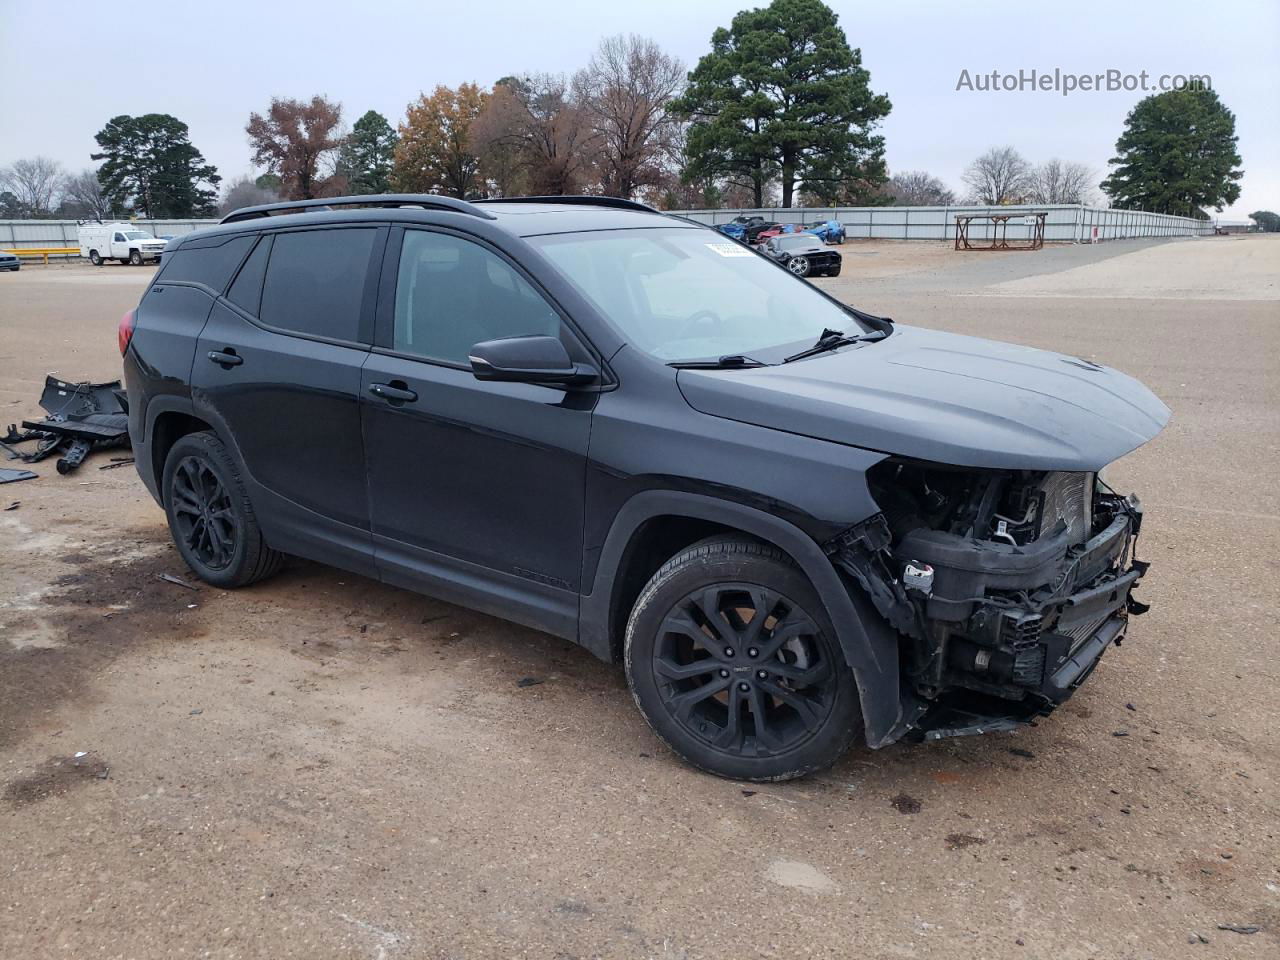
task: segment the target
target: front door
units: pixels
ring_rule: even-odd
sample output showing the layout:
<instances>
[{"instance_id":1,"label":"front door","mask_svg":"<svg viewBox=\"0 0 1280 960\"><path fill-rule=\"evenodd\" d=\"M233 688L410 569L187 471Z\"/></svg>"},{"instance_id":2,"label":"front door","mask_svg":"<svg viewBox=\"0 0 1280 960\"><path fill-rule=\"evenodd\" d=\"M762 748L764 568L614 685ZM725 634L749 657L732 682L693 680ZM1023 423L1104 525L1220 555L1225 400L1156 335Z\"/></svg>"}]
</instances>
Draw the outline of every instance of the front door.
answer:
<instances>
[{"instance_id":1,"label":"front door","mask_svg":"<svg viewBox=\"0 0 1280 960\"><path fill-rule=\"evenodd\" d=\"M467 353L475 343L500 337L539 334L560 336L572 354L583 350L558 313L524 274L494 249L460 234L407 228L388 243L377 345L364 366L361 395L375 551L384 577L560 635L575 637L582 548L586 457L594 393L528 384L481 382L472 375Z\"/></svg>"}]
</instances>

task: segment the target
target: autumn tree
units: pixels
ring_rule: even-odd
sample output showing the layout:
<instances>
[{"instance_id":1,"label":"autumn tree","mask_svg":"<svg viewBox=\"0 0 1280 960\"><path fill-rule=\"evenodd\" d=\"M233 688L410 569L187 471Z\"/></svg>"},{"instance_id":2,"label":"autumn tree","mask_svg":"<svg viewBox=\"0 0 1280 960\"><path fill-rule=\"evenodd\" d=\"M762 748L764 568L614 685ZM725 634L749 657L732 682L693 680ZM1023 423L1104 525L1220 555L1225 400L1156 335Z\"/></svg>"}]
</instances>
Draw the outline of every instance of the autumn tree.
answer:
<instances>
[{"instance_id":1,"label":"autumn tree","mask_svg":"<svg viewBox=\"0 0 1280 960\"><path fill-rule=\"evenodd\" d=\"M325 195L326 187L332 188L324 175L322 164L333 156L343 142L338 133L341 118L341 105L318 95L306 102L293 99L273 98L266 115L252 113L245 129L254 152L253 161L281 178L282 191L288 200L309 199Z\"/></svg>"},{"instance_id":2,"label":"autumn tree","mask_svg":"<svg viewBox=\"0 0 1280 960\"><path fill-rule=\"evenodd\" d=\"M674 109L692 122L687 145L692 158L691 175L750 179L758 206L762 204L769 179L775 176L780 180L783 207L790 207L798 187L818 197L854 199L871 193L886 179L883 138L874 129L891 108L889 99L870 90L870 73L862 66L860 50L850 46L834 12L820 0L774 0L769 6L736 14L729 28L719 28L712 35L712 51L699 61Z\"/></svg>"},{"instance_id":3,"label":"autumn tree","mask_svg":"<svg viewBox=\"0 0 1280 960\"><path fill-rule=\"evenodd\" d=\"M587 66L574 79L574 92L588 136L593 139L600 166L601 189L605 195L631 198L639 188L657 185L662 181L679 135L680 121L668 109L685 84L685 71L680 61L664 53L654 41L636 36L617 35L603 40Z\"/></svg>"},{"instance_id":4,"label":"autumn tree","mask_svg":"<svg viewBox=\"0 0 1280 960\"><path fill-rule=\"evenodd\" d=\"M924 171L905 171L891 177L886 186L885 191L894 205L905 206L943 206L955 203L955 195L940 179Z\"/></svg>"},{"instance_id":5,"label":"autumn tree","mask_svg":"<svg viewBox=\"0 0 1280 960\"><path fill-rule=\"evenodd\" d=\"M37 156L17 160L12 166L0 169L0 186L13 196L13 202L21 217L28 218L49 217L56 205L55 200L61 193L65 178L61 165L48 157Z\"/></svg>"},{"instance_id":6,"label":"autumn tree","mask_svg":"<svg viewBox=\"0 0 1280 960\"><path fill-rule=\"evenodd\" d=\"M347 192L354 195L381 194L390 192L390 182L398 136L385 117L376 111L369 110L357 120L339 151L336 172L347 180Z\"/></svg>"},{"instance_id":7,"label":"autumn tree","mask_svg":"<svg viewBox=\"0 0 1280 960\"><path fill-rule=\"evenodd\" d=\"M1114 206L1207 219L1206 206L1220 211L1238 199L1243 172L1236 146L1235 117L1212 90L1197 84L1184 88L1150 96L1140 101L1126 117L1125 128L1116 145L1117 155L1108 162L1114 169L1101 186Z\"/></svg>"},{"instance_id":8,"label":"autumn tree","mask_svg":"<svg viewBox=\"0 0 1280 960\"><path fill-rule=\"evenodd\" d=\"M1064 161L1054 158L1031 169L1028 179L1028 198L1032 203L1055 204L1084 204L1090 202L1094 195L1097 173L1085 164Z\"/></svg>"},{"instance_id":9,"label":"autumn tree","mask_svg":"<svg viewBox=\"0 0 1280 960\"><path fill-rule=\"evenodd\" d=\"M967 201L989 205L1002 205L1022 203L1031 188L1031 166L1012 145L990 149L972 161L965 169L961 178L968 189Z\"/></svg>"},{"instance_id":10,"label":"autumn tree","mask_svg":"<svg viewBox=\"0 0 1280 960\"><path fill-rule=\"evenodd\" d=\"M191 143L187 124L168 114L147 114L135 117L123 115L112 118L95 137L101 151L90 154L90 159L104 161L97 173L103 190L110 199L150 218L186 218L208 214L216 206L217 186L221 180L216 170Z\"/></svg>"},{"instance_id":11,"label":"autumn tree","mask_svg":"<svg viewBox=\"0 0 1280 960\"><path fill-rule=\"evenodd\" d=\"M431 95L423 94L408 106L405 120L400 127L398 143L395 148L392 180L397 190L408 192L438 192L463 199L478 190L480 160L472 134L473 127L484 108L487 96L475 83L462 83L456 90L438 85Z\"/></svg>"}]
</instances>

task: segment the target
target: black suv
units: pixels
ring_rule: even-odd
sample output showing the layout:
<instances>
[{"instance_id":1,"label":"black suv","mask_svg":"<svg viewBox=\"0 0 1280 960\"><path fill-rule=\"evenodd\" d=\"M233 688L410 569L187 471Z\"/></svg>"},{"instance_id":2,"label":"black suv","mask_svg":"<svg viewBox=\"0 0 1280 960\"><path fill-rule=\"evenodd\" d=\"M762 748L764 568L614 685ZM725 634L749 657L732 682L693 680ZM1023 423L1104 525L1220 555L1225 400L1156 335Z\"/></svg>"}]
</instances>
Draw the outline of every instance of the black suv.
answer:
<instances>
[{"instance_id":1,"label":"black suv","mask_svg":"<svg viewBox=\"0 0 1280 960\"><path fill-rule=\"evenodd\" d=\"M758 781L791 778L833 762L858 736L875 748L907 736L934 737L1007 728L1047 713L1072 693L1142 607L1129 594L1146 567L1133 557L1140 507L1102 482L1099 470L1158 433L1169 410L1137 381L1084 359L899 325L843 305L781 267L713 231L630 202L595 198L546 198L477 202L418 195L349 198L244 208L208 229L172 240L161 270L120 328L137 470L166 513L180 555L203 580L229 588L271 575L286 554L303 555L572 639L606 661L622 661L637 704L655 732L691 763L717 774Z\"/></svg>"}]
</instances>

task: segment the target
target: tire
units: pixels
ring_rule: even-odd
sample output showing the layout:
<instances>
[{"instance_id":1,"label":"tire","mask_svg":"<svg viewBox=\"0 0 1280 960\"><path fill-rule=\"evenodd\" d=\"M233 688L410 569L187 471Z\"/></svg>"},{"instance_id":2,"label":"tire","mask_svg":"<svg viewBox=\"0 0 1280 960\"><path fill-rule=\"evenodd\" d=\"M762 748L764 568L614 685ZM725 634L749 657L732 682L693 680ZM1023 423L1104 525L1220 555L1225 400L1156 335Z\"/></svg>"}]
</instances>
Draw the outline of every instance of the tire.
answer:
<instances>
[{"instance_id":1,"label":"tire","mask_svg":"<svg viewBox=\"0 0 1280 960\"><path fill-rule=\"evenodd\" d=\"M195 574L208 583L225 588L243 587L277 573L285 556L266 545L240 473L224 444L212 432L199 432L182 436L170 450L163 469L161 491L171 534L181 556Z\"/></svg>"},{"instance_id":2,"label":"tire","mask_svg":"<svg viewBox=\"0 0 1280 960\"><path fill-rule=\"evenodd\" d=\"M142 265L143 261L143 258L140 251L135 249L130 252L128 260L129 264L136 266Z\"/></svg>"},{"instance_id":3,"label":"tire","mask_svg":"<svg viewBox=\"0 0 1280 960\"><path fill-rule=\"evenodd\" d=\"M628 621L623 652L627 679L638 708L658 737L694 767L725 778L761 782L794 779L830 765L847 750L862 729L861 710L854 677L847 665L822 602L802 572L782 552L753 540L725 537L699 542L678 554L657 571L639 595Z\"/></svg>"},{"instance_id":4,"label":"tire","mask_svg":"<svg viewBox=\"0 0 1280 960\"><path fill-rule=\"evenodd\" d=\"M795 275L799 277L807 277L810 271L810 262L808 258L804 256L796 256L788 259L786 263L787 269Z\"/></svg>"},{"instance_id":5,"label":"tire","mask_svg":"<svg viewBox=\"0 0 1280 960\"><path fill-rule=\"evenodd\" d=\"M829 269L826 274L829 277L839 277L841 270L841 266L836 266L836 267Z\"/></svg>"},{"instance_id":6,"label":"tire","mask_svg":"<svg viewBox=\"0 0 1280 960\"><path fill-rule=\"evenodd\" d=\"M97 250L95 249L90 251L89 258L92 265L99 267L103 265L103 259Z\"/></svg>"}]
</instances>

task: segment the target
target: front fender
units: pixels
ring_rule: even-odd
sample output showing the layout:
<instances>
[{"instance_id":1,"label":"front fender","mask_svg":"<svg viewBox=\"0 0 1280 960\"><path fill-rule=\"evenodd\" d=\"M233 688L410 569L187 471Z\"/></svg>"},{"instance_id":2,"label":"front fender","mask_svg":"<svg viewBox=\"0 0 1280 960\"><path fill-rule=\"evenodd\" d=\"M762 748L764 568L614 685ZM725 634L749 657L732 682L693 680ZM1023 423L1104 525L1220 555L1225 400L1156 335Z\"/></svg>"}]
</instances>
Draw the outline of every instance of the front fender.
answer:
<instances>
[{"instance_id":1,"label":"front fender","mask_svg":"<svg viewBox=\"0 0 1280 960\"><path fill-rule=\"evenodd\" d=\"M618 512L604 544L590 594L581 598L580 643L605 659L610 658L610 611L616 574L627 545L644 521L667 516L704 520L743 531L786 552L804 572L821 597L858 686L868 744L876 748L896 738L903 714L900 700L898 644L895 633L864 597L848 588L819 545L794 524L751 507L683 491L648 491L635 494Z\"/></svg>"}]
</instances>

